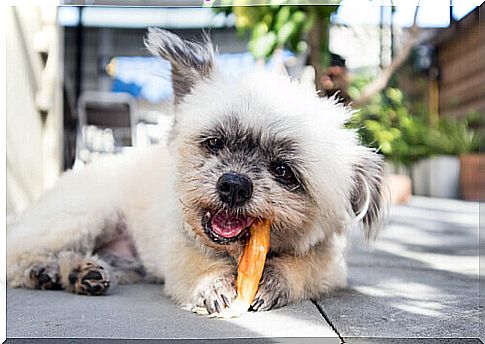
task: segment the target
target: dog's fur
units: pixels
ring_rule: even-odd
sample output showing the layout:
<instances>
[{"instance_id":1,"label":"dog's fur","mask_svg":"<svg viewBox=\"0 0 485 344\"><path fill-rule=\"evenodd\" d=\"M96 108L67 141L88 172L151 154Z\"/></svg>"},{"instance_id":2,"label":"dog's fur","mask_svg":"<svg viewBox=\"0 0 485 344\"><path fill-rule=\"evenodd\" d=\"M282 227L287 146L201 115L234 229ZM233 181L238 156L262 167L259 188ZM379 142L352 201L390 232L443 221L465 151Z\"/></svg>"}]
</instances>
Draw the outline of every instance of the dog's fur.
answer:
<instances>
[{"instance_id":1,"label":"dog's fur","mask_svg":"<svg viewBox=\"0 0 485 344\"><path fill-rule=\"evenodd\" d=\"M321 98L285 76L258 71L235 80L226 80L215 64L213 47L208 40L200 44L186 41L166 31L150 29L146 41L149 50L171 62L175 97L176 119L168 146L155 146L145 151L107 158L89 165L79 172L67 172L52 189L9 226L7 234L7 281L13 287L64 289L87 294L102 294L116 280L120 283L131 283L141 279L164 280L166 293L183 306L215 312L230 304L236 295L234 282L238 258L246 237L227 243L212 239L203 224L205 216L221 211L268 220L272 223L270 251L253 309L266 310L321 295L346 283L346 266L344 260L346 233L358 217L369 239L382 224L382 184L383 162L375 152L358 144L355 132L342 127L352 111L330 99ZM248 202L239 207L230 207L219 199L216 186L219 177L227 171L242 174L251 180L254 189ZM104 250L115 239L122 236L131 239L135 247L123 247L134 254L130 256ZM289 171L289 180L283 182L275 176L274 165L282 162ZM223 147L215 151L206 145L210 138L222 139Z\"/></svg>"}]
</instances>

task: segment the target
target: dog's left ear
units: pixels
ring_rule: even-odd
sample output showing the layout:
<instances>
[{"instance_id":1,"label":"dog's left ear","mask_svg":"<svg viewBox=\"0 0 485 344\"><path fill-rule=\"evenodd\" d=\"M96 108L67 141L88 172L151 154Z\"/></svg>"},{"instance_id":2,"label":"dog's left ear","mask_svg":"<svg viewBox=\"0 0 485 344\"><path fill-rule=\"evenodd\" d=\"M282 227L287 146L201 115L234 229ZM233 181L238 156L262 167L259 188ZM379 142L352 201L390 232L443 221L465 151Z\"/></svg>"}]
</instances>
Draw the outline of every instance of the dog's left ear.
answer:
<instances>
[{"instance_id":1,"label":"dog's left ear","mask_svg":"<svg viewBox=\"0 0 485 344\"><path fill-rule=\"evenodd\" d=\"M154 28L149 28L148 33L145 39L145 44L149 50L154 55L159 56L169 61L172 68L172 80L176 104L180 102L183 97L190 92L195 83L203 78L208 77L213 69L215 51L208 37L204 35L204 42L201 44L184 40L177 35L165 30Z\"/></svg>"},{"instance_id":2,"label":"dog's left ear","mask_svg":"<svg viewBox=\"0 0 485 344\"><path fill-rule=\"evenodd\" d=\"M387 191L384 184L384 162L382 157L373 150L365 147L358 147L362 154L359 154L358 162L354 165L353 186L351 197L351 205L357 222L362 221L365 236L367 240L375 239L378 232L383 226L386 219L388 203Z\"/></svg>"}]
</instances>

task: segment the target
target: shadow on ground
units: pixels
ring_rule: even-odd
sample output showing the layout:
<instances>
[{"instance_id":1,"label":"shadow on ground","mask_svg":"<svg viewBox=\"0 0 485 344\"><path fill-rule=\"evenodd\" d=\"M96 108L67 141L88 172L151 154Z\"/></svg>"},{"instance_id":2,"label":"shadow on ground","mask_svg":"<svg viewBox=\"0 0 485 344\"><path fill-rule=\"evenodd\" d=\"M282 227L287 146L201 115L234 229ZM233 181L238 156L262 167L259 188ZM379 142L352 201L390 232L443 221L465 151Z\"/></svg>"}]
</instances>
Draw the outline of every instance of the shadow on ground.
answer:
<instances>
[{"instance_id":1,"label":"shadow on ground","mask_svg":"<svg viewBox=\"0 0 485 344\"><path fill-rule=\"evenodd\" d=\"M424 199L418 199L420 204L392 208L389 227L375 244L373 249L365 248L358 233L354 237L352 248L349 253L349 287L322 299L320 304L343 337L355 336L388 337L444 337L455 338L462 337L475 338L480 336L479 324L478 229L478 211L476 203L457 202L460 210L447 210L445 216L439 206L440 200L429 199L435 206L423 207ZM349 343L362 343L352 339Z\"/></svg>"}]
</instances>

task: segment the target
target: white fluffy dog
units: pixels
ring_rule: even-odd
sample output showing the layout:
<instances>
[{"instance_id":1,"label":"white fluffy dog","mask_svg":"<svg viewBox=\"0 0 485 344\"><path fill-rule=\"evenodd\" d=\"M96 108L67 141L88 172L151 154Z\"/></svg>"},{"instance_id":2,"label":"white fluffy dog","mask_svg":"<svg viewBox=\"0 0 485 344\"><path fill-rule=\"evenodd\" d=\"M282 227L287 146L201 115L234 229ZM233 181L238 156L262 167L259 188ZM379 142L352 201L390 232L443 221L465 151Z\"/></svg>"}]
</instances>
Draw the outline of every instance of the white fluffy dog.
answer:
<instances>
[{"instance_id":1,"label":"white fluffy dog","mask_svg":"<svg viewBox=\"0 0 485 344\"><path fill-rule=\"evenodd\" d=\"M361 221L367 236L371 237L382 223L382 160L375 152L360 145L355 132L342 127L352 112L330 99L321 98L287 77L259 71L235 80L225 79L215 66L213 46L207 41L200 43L188 42L166 31L151 28L145 41L152 52L170 61L175 95L176 118L169 144L95 162L78 172L66 172L55 186L7 229L7 278L9 286L45 289L63 289L90 295L103 294L114 282L131 283L143 279L164 281L164 291L177 302L191 309L204 308L209 313L219 312L234 300L237 260L248 237L248 228L257 218L271 221L271 246L257 295L252 305L254 311L266 310L321 295L346 283L346 267L344 253L346 233L356 219Z\"/></svg>"}]
</instances>

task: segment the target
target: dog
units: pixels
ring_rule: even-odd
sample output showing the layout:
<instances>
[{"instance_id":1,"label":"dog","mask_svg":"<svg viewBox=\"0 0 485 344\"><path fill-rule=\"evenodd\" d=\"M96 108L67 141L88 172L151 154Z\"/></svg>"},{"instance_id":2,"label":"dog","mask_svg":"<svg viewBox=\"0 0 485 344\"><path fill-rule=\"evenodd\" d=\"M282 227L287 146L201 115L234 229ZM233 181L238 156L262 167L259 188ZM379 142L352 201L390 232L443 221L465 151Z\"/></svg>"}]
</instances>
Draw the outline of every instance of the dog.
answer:
<instances>
[{"instance_id":1,"label":"dog","mask_svg":"<svg viewBox=\"0 0 485 344\"><path fill-rule=\"evenodd\" d=\"M377 152L360 144L356 132L344 127L353 110L332 99L320 97L287 76L260 70L232 79L225 77L215 64L215 49L208 38L200 42L187 41L165 30L150 28L144 41L151 52L169 61L172 69L175 119L168 143L95 161L79 171L67 171L56 184L7 228L7 282L10 287L65 290L81 294L96 295L104 294L117 283L134 283L142 280L164 282L164 292L184 308L214 314L229 306L236 296L235 281L238 261L249 234L248 229L254 221L264 219L271 223L270 249L256 296L251 306L252 311L264 311L324 295L336 288L345 286L347 273L344 255L349 229L359 222L367 238L373 238L383 224L386 203L383 194L383 160Z\"/></svg>"}]
</instances>

